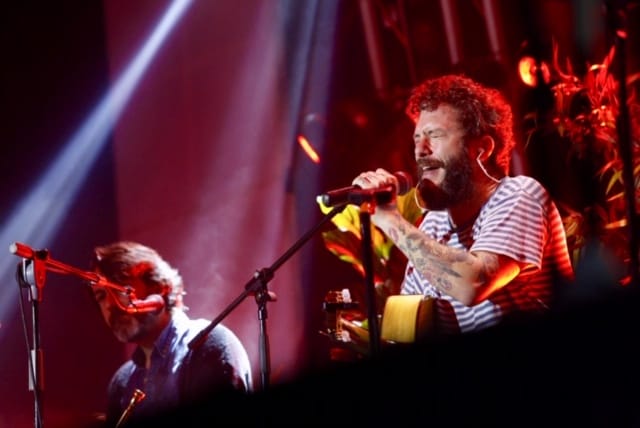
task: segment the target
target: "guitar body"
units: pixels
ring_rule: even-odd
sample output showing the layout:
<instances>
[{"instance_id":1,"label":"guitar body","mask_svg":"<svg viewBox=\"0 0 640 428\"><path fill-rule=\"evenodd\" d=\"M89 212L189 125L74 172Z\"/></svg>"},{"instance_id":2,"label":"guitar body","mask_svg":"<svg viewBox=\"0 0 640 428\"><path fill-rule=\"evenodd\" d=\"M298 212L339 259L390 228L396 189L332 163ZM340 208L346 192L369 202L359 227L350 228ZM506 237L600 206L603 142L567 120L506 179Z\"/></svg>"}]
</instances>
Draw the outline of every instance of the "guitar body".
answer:
<instances>
[{"instance_id":1,"label":"guitar body","mask_svg":"<svg viewBox=\"0 0 640 428\"><path fill-rule=\"evenodd\" d=\"M393 346L395 344L411 344L435 335L436 328L435 313L435 300L422 295L394 295L387 297L380 323L380 338L383 345ZM341 349L345 349L360 355L369 355L369 332L367 328L357 321L352 321L338 316L337 321L348 334L349 340L345 341L338 338L333 338L332 342Z\"/></svg>"},{"instance_id":2,"label":"guitar body","mask_svg":"<svg viewBox=\"0 0 640 428\"><path fill-rule=\"evenodd\" d=\"M380 334L383 341L397 343L413 343L434 333L435 329L434 300L428 297L421 295L395 295L387 297L382 317Z\"/></svg>"}]
</instances>

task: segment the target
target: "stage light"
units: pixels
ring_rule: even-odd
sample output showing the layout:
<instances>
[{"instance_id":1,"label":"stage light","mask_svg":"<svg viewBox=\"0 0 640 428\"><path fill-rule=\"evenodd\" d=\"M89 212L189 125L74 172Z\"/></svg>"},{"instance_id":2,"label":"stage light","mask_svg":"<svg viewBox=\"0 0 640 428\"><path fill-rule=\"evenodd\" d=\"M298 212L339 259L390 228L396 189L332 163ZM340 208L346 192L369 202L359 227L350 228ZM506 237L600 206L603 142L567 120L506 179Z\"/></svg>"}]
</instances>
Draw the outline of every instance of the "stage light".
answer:
<instances>
[{"instance_id":1,"label":"stage light","mask_svg":"<svg viewBox=\"0 0 640 428\"><path fill-rule=\"evenodd\" d=\"M9 245L16 241L26 243L37 248L45 248L58 228L97 157L104 147L108 136L130 98L137 84L162 44L193 0L174 0L140 50L119 78L114 83L104 98L92 112L84 123L65 145L62 151L28 194L18 202L0 231L0 245L4 245L5 256L0 258L0 276L3 284L7 285L14 281L15 267L19 260L9 254ZM15 303L16 287L4 286L0 292L0 319L11 317Z\"/></svg>"},{"instance_id":2,"label":"stage light","mask_svg":"<svg viewBox=\"0 0 640 428\"><path fill-rule=\"evenodd\" d=\"M545 84L549 84L551 77L550 69L546 63L537 61L536 59L530 56L523 56L518 63L518 73L523 83L530 87L534 87L538 86L540 77Z\"/></svg>"},{"instance_id":3,"label":"stage light","mask_svg":"<svg viewBox=\"0 0 640 428\"><path fill-rule=\"evenodd\" d=\"M320 157L317 152L309 141L303 136L299 135L297 139L298 143L310 160L318 165L320 162Z\"/></svg>"}]
</instances>

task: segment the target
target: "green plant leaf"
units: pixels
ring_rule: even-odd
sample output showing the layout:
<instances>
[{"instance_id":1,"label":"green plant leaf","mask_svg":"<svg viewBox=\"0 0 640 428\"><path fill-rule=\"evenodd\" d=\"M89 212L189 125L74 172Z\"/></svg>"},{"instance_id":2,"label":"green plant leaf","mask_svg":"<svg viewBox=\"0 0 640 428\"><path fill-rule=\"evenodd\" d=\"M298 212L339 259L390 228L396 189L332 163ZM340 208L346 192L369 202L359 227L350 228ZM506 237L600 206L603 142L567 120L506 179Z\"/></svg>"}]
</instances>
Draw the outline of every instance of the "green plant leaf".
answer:
<instances>
[{"instance_id":1,"label":"green plant leaf","mask_svg":"<svg viewBox=\"0 0 640 428\"><path fill-rule=\"evenodd\" d=\"M331 220L334 225L341 231L347 233L351 233L360 239L360 229L359 208L349 203L342 211L334 216ZM323 214L328 214L333 208L328 207L318 200L318 203Z\"/></svg>"},{"instance_id":2,"label":"green plant leaf","mask_svg":"<svg viewBox=\"0 0 640 428\"><path fill-rule=\"evenodd\" d=\"M363 276L364 270L362 260L361 228L359 207L355 205L348 205L331 219L335 229L323 232L322 236L327 249L341 260L350 264ZM386 283L391 287L398 288L406 265L406 258L395 246L393 242L378 228L372 224L371 229L373 274L375 284ZM415 187L405 194L397 197L398 210L405 219L413 224L417 223L424 213L415 202ZM319 207L324 214L328 214L332 208L326 206L318 200Z\"/></svg>"}]
</instances>

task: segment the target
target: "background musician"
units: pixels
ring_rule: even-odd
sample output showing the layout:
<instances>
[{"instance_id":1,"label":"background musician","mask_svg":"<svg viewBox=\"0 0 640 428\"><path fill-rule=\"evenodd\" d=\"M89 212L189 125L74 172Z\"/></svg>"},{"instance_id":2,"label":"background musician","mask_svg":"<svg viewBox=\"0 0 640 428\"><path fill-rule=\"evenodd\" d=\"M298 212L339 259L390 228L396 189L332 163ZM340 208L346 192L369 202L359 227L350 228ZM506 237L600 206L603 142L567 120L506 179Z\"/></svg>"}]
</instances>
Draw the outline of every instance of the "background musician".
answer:
<instances>
[{"instance_id":1,"label":"background musician","mask_svg":"<svg viewBox=\"0 0 640 428\"><path fill-rule=\"evenodd\" d=\"M245 349L234 333L222 324L218 324L208 335L202 345L192 350L188 348L189 342L210 323L205 319L192 320L186 315L183 302L184 286L178 271L172 267L153 249L138 243L123 241L95 248L92 263L95 272L131 291L137 300L132 304L131 296L103 286L93 286L93 293L107 324L119 341L137 345L130 359L119 368L112 378L108 390L107 426L115 426L124 415L129 423L148 420L188 406L215 401L222 393L249 392L252 386L250 363Z\"/></svg>"}]
</instances>

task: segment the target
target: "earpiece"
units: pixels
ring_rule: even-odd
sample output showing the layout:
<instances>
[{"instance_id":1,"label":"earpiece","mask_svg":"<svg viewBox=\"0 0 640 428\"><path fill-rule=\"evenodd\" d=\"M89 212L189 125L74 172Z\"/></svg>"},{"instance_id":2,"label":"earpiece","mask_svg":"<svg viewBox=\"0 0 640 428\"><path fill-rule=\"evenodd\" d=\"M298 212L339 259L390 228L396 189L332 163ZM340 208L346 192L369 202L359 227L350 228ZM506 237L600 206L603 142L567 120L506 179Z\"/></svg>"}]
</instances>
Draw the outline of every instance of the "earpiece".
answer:
<instances>
[{"instance_id":1,"label":"earpiece","mask_svg":"<svg viewBox=\"0 0 640 428\"><path fill-rule=\"evenodd\" d=\"M486 169L482 163L482 161L480 158L484 152L484 149L480 148L476 160L478 164L482 171L485 175L487 177L491 180L497 183L500 183L500 180L497 179L489 174Z\"/></svg>"}]
</instances>

